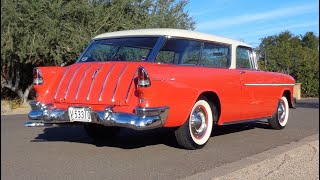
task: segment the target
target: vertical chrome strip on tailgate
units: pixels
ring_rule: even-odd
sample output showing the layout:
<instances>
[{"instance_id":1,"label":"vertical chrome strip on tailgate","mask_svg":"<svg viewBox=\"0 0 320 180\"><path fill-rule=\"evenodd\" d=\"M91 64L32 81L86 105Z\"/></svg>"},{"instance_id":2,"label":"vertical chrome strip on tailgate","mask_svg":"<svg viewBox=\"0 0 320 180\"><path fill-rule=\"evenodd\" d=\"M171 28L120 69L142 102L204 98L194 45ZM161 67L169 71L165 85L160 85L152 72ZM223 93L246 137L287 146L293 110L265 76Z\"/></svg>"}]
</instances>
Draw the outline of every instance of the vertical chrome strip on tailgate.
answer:
<instances>
[{"instance_id":1,"label":"vertical chrome strip on tailgate","mask_svg":"<svg viewBox=\"0 0 320 180\"><path fill-rule=\"evenodd\" d=\"M71 68L71 66L69 66L67 70L64 72L63 76L60 81L55 93L54 98L55 99L56 99L58 92L60 88L61 84L63 81L65 77L65 76L67 73Z\"/></svg>"},{"instance_id":2,"label":"vertical chrome strip on tailgate","mask_svg":"<svg viewBox=\"0 0 320 180\"><path fill-rule=\"evenodd\" d=\"M138 72L139 68L135 71L135 72L129 85L129 88L128 88L125 100L125 102L128 102L128 96L133 82L135 77Z\"/></svg>"},{"instance_id":3,"label":"vertical chrome strip on tailgate","mask_svg":"<svg viewBox=\"0 0 320 180\"><path fill-rule=\"evenodd\" d=\"M110 68L108 73L107 74L102 87L99 95L99 101L103 100L102 99L102 93L105 87L106 83L108 80L109 76L112 71L114 67L114 65L112 65L111 68Z\"/></svg>"},{"instance_id":4,"label":"vertical chrome strip on tailgate","mask_svg":"<svg viewBox=\"0 0 320 180\"><path fill-rule=\"evenodd\" d=\"M78 67L73 74L71 79L67 87L64 98L65 100L67 97L67 95L71 84L75 76L79 70L82 66L81 64L79 67L78 65Z\"/></svg>"},{"instance_id":5,"label":"vertical chrome strip on tailgate","mask_svg":"<svg viewBox=\"0 0 320 180\"><path fill-rule=\"evenodd\" d=\"M87 74L88 70L89 70L91 66L90 64L83 75L77 90L76 95L74 100L76 100L77 99L80 88L81 87L86 74Z\"/></svg>"},{"instance_id":6,"label":"vertical chrome strip on tailgate","mask_svg":"<svg viewBox=\"0 0 320 180\"><path fill-rule=\"evenodd\" d=\"M120 74L114 89L111 101L114 102L115 102L115 101L114 97L119 83L125 70L127 67L127 65L125 65L125 66L122 70Z\"/></svg>"},{"instance_id":7,"label":"vertical chrome strip on tailgate","mask_svg":"<svg viewBox=\"0 0 320 180\"><path fill-rule=\"evenodd\" d=\"M89 90L88 89L88 93L86 99L87 100L89 100L92 87L96 77L100 70L102 65L100 65L94 72L92 76L92 79Z\"/></svg>"}]
</instances>

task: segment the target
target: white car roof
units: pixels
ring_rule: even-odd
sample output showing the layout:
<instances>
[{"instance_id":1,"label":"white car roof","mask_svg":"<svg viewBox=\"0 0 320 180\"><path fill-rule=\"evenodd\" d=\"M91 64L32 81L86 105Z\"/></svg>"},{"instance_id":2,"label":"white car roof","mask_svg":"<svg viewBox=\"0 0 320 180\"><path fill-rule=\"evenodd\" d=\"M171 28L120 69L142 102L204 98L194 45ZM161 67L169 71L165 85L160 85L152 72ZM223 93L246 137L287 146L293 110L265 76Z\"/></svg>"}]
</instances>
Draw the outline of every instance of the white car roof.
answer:
<instances>
[{"instance_id":1,"label":"white car roof","mask_svg":"<svg viewBox=\"0 0 320 180\"><path fill-rule=\"evenodd\" d=\"M145 29L127 30L112 32L105 33L98 35L92 39L100 39L118 37L140 36L169 36L187 38L192 39L196 39L200 40L217 42L229 44L251 47L250 45L243 42L223 37L193 31L180 29L160 28L156 28L152 29Z\"/></svg>"}]
</instances>

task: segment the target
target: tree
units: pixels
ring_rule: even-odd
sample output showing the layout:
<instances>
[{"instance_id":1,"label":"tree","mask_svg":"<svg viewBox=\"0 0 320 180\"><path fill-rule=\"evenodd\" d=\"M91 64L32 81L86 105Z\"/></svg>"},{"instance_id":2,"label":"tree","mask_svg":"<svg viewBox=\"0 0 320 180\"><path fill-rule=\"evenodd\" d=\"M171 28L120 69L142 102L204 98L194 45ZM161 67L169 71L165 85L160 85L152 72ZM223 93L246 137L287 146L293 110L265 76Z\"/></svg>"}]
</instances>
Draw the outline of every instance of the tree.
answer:
<instances>
[{"instance_id":1,"label":"tree","mask_svg":"<svg viewBox=\"0 0 320 180\"><path fill-rule=\"evenodd\" d=\"M36 66L45 66L66 64L70 64L74 62L90 39L100 33L128 29L149 28L164 27L171 28L194 29L194 22L187 12L183 10L188 1L160 0L74 0L57 0L53 1L49 0L38 1L32 0L13 0L11 1L1 0L1 87L9 89L16 93L22 102L26 102L30 91L32 87L32 68Z\"/></svg>"},{"instance_id":2,"label":"tree","mask_svg":"<svg viewBox=\"0 0 320 180\"><path fill-rule=\"evenodd\" d=\"M296 81L302 83L302 95L304 96L319 97L319 37L315 36L313 32L307 32L305 35L295 36L291 33L286 31L277 35L269 36L264 38L263 37L258 49L262 57L265 61L267 70L286 73L294 77Z\"/></svg>"}]
</instances>

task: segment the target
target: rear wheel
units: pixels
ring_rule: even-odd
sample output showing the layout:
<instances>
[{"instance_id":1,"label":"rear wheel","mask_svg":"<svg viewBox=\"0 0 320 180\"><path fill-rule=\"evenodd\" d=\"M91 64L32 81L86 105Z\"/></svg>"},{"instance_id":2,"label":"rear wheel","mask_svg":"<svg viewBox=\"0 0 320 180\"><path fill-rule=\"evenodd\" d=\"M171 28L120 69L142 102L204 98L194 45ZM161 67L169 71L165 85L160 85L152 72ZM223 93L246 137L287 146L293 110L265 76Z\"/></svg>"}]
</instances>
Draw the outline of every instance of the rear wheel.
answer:
<instances>
[{"instance_id":1,"label":"rear wheel","mask_svg":"<svg viewBox=\"0 0 320 180\"><path fill-rule=\"evenodd\" d=\"M284 95L279 101L277 106L276 111L273 116L272 118L268 119L269 123L270 126L274 129L283 129L286 125L288 121L289 113L289 106L287 98Z\"/></svg>"},{"instance_id":2,"label":"rear wheel","mask_svg":"<svg viewBox=\"0 0 320 180\"><path fill-rule=\"evenodd\" d=\"M213 123L213 118L215 118L217 113L215 105L210 103L205 97L200 97L194 105L191 112L188 120L181 126L175 131L175 134L178 144L184 148L193 150L201 148L205 146L209 139L212 131Z\"/></svg>"},{"instance_id":3,"label":"rear wheel","mask_svg":"<svg viewBox=\"0 0 320 180\"><path fill-rule=\"evenodd\" d=\"M99 140L99 141L112 138L113 137L119 132L120 128L118 127L109 127L97 124L84 124L84 128L86 132L89 137L95 140Z\"/></svg>"}]
</instances>

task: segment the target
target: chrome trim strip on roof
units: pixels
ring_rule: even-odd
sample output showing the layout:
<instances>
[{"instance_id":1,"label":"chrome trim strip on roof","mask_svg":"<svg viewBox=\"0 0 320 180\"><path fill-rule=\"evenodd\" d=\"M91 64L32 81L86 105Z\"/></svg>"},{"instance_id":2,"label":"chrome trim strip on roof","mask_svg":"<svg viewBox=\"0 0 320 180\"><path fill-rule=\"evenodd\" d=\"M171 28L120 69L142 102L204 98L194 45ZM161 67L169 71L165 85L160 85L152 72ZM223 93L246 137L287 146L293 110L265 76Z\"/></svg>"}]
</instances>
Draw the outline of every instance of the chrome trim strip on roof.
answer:
<instances>
[{"instance_id":1,"label":"chrome trim strip on roof","mask_svg":"<svg viewBox=\"0 0 320 180\"><path fill-rule=\"evenodd\" d=\"M127 65L125 65L120 74L114 89L111 101L114 102L115 102L115 101L114 97L119 83L125 70L127 67Z\"/></svg>"},{"instance_id":2,"label":"chrome trim strip on roof","mask_svg":"<svg viewBox=\"0 0 320 180\"><path fill-rule=\"evenodd\" d=\"M128 96L133 82L135 77L138 72L139 68L135 71L135 72L129 85L129 88L128 88L125 100L125 102L128 102Z\"/></svg>"},{"instance_id":3,"label":"chrome trim strip on roof","mask_svg":"<svg viewBox=\"0 0 320 180\"><path fill-rule=\"evenodd\" d=\"M275 84L277 83L273 84L271 82L270 84L256 83L257 84L253 83L249 83L247 84L243 84L246 86L293 86L296 84Z\"/></svg>"},{"instance_id":4,"label":"chrome trim strip on roof","mask_svg":"<svg viewBox=\"0 0 320 180\"><path fill-rule=\"evenodd\" d=\"M84 78L91 66L92 65L89 65L82 77L78 87L77 90L76 95L74 100L76 100L77 99L80 88L82 85Z\"/></svg>"},{"instance_id":5,"label":"chrome trim strip on roof","mask_svg":"<svg viewBox=\"0 0 320 180\"><path fill-rule=\"evenodd\" d=\"M92 89L93 84L98 73L99 73L102 66L101 64L94 72L92 76L92 79L89 90L88 89L88 93L86 99L87 100L91 99L90 98L90 94Z\"/></svg>"},{"instance_id":6,"label":"chrome trim strip on roof","mask_svg":"<svg viewBox=\"0 0 320 180\"><path fill-rule=\"evenodd\" d=\"M73 74L71 79L67 87L64 98L65 100L67 97L67 96L71 83L72 83L75 76L79 70L82 66L83 65L79 65Z\"/></svg>"},{"instance_id":7,"label":"chrome trim strip on roof","mask_svg":"<svg viewBox=\"0 0 320 180\"><path fill-rule=\"evenodd\" d=\"M102 87L100 92L98 101L102 101L102 93L105 87L106 83L108 80L109 76L111 73L114 67L114 65L112 65L110 69L109 70L109 71L106 76Z\"/></svg>"},{"instance_id":8,"label":"chrome trim strip on roof","mask_svg":"<svg viewBox=\"0 0 320 180\"><path fill-rule=\"evenodd\" d=\"M61 84L63 81L65 77L65 76L67 73L71 68L71 66L69 66L67 70L64 72L63 76L60 81L55 93L54 99L56 99L58 92L60 88Z\"/></svg>"}]
</instances>

